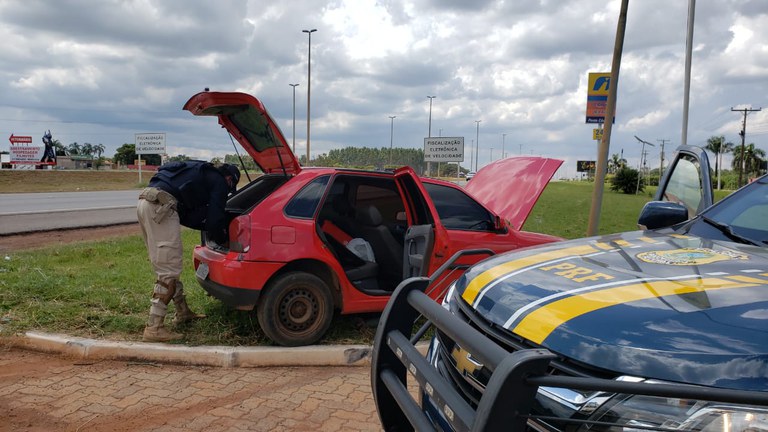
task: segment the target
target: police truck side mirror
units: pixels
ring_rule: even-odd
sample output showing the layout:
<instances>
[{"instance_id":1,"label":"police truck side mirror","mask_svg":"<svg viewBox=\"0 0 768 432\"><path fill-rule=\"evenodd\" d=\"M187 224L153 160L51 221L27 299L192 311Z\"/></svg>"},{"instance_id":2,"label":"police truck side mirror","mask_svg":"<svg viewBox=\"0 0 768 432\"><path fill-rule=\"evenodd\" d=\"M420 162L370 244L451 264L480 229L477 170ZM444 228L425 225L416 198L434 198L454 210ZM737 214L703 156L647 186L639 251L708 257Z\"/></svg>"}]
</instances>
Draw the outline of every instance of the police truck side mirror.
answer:
<instances>
[{"instance_id":1,"label":"police truck side mirror","mask_svg":"<svg viewBox=\"0 0 768 432\"><path fill-rule=\"evenodd\" d=\"M688 220L688 210L685 205L673 202L665 201L651 201L646 203L641 212L638 221L638 227L641 229L657 229L671 226Z\"/></svg>"}]
</instances>

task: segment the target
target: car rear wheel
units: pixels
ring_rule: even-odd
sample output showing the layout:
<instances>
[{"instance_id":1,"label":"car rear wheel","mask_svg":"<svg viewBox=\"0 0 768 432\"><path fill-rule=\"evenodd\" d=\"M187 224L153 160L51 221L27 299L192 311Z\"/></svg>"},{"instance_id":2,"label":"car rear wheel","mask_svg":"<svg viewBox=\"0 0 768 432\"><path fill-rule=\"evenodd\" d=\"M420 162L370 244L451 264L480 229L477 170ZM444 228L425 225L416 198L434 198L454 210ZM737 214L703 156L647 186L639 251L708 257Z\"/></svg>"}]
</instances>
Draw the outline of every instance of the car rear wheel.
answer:
<instances>
[{"instance_id":1,"label":"car rear wheel","mask_svg":"<svg viewBox=\"0 0 768 432\"><path fill-rule=\"evenodd\" d=\"M257 318L262 329L268 337L278 344L285 346L300 346L313 344L323 336L330 326L333 315L333 305L331 293L326 283L318 277L312 274L304 272L292 272L281 276L271 282L260 299L257 308Z\"/></svg>"}]
</instances>

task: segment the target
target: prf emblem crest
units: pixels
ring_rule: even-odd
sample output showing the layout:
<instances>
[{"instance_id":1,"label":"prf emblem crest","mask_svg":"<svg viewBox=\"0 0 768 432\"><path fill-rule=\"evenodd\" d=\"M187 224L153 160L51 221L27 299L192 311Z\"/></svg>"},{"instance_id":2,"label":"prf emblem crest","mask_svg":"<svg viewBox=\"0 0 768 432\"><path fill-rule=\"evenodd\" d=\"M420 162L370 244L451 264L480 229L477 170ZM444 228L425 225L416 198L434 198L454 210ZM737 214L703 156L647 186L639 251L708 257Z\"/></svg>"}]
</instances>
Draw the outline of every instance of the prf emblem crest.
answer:
<instances>
[{"instance_id":1,"label":"prf emblem crest","mask_svg":"<svg viewBox=\"0 0 768 432\"><path fill-rule=\"evenodd\" d=\"M685 248L681 249L644 252L637 255L638 259L644 262L656 264L668 265L685 266L709 264L716 262L730 260L747 260L748 256L734 251L724 250L720 250L716 251L708 248Z\"/></svg>"}]
</instances>

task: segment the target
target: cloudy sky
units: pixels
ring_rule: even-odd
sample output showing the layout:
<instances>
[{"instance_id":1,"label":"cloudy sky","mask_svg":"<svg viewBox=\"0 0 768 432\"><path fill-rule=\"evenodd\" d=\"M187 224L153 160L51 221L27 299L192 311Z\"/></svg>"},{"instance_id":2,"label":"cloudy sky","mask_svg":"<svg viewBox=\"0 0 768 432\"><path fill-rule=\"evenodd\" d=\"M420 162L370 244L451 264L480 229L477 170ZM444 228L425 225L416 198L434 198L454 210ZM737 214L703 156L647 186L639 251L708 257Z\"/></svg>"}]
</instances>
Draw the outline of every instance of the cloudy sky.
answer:
<instances>
[{"instance_id":1,"label":"cloudy sky","mask_svg":"<svg viewBox=\"0 0 768 432\"><path fill-rule=\"evenodd\" d=\"M292 141L293 89L289 84L296 83L296 153L306 153L307 58L308 38L303 29L316 29L311 38L311 153L316 155L347 146L388 147L422 147L429 130L429 95L432 99L432 136L464 136L467 155L464 166L469 168L469 149L479 141L479 166L505 155L531 154L566 159L559 177L574 177L577 160L595 160L597 147L585 118L588 72L610 72L620 1L562 0L517 1L513 0L295 0L279 2L260 0L0 0L0 134L31 135L37 144L47 129L65 145L73 142L105 145L108 157L123 143L134 143L134 133L166 132L168 153L208 158L234 152L229 139L212 118L197 118L180 109L189 97L204 89L248 92L261 99L280 125L288 141ZM728 141L740 142L742 114L731 109L764 108L747 116L747 142L768 150L768 0L698 0L696 7L688 144L704 145L712 135L723 135ZM637 166L642 148L635 135L650 143L648 165L658 167L662 142L667 156L681 141L687 1L630 0L610 153L620 154ZM3 138L0 150L8 150L8 140Z\"/></svg>"}]
</instances>

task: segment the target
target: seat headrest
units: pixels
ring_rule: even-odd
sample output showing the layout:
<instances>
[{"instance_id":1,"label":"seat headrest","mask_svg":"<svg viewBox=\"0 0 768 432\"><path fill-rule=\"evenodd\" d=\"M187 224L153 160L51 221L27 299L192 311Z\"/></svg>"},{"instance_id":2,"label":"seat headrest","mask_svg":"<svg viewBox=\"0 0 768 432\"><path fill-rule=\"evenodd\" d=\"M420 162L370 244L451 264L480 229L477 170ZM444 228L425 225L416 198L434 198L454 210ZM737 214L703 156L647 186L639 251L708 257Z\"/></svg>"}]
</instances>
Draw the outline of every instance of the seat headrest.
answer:
<instances>
[{"instance_id":1,"label":"seat headrest","mask_svg":"<svg viewBox=\"0 0 768 432\"><path fill-rule=\"evenodd\" d=\"M382 224L383 220L382 216L376 207L372 206L367 206L358 210L356 214L356 221L364 225L371 226L378 226Z\"/></svg>"}]
</instances>

